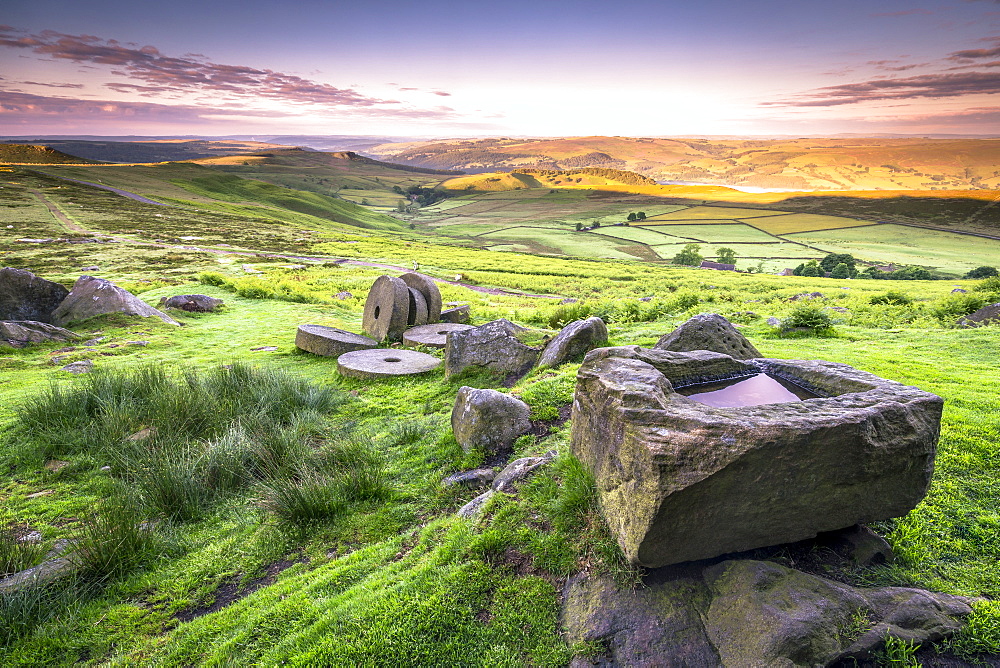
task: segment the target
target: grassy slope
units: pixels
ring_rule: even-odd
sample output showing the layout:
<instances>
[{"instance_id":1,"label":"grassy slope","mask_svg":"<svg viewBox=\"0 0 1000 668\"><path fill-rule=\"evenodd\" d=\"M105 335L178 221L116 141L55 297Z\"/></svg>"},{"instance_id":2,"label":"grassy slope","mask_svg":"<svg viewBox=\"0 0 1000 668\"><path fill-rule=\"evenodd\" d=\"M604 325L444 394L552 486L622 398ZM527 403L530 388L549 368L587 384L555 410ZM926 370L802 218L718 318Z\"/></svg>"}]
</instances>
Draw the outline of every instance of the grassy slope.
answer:
<instances>
[{"instance_id":1,"label":"grassy slope","mask_svg":"<svg viewBox=\"0 0 1000 668\"><path fill-rule=\"evenodd\" d=\"M449 434L448 417L459 385L490 386L484 377L445 383L440 371L423 378L373 383L337 379L330 360L296 352L293 341L296 326L307 321L358 331L365 289L383 271L345 266L288 269L280 261L252 262L262 277L247 276L240 268L247 258L150 247L140 258L132 245L83 244L71 247L74 265L102 264L101 276L120 280L152 304L166 294L200 292L224 297L229 307L219 314L179 314L186 326L178 329L152 321L90 323L79 331L108 338L96 345L57 354L58 344L0 353L0 426L10 427L17 407L54 380L77 387L86 379L64 376L50 358L67 354L62 363L92 357L100 367L130 369L149 363L210 368L240 360L289 371L354 397L332 413L328 442L344 438L342 429L364 434L385 454L394 496L384 503L357 503L335 518L302 531L287 529L266 512L256 491L234 498L197 521L164 525L161 557L94 590L76 591L55 618L0 651L5 665L53 663L188 665L202 663L323 664L391 661L396 664L564 665L572 653L557 636L557 591L562 579L582 566L614 571L614 555L592 511L573 497L575 479L565 465L541 476L516 498L502 497L479 523L457 522L450 514L475 493L441 489L441 476L480 462L458 448ZM593 313L609 321L613 344L648 344L692 314L715 311L733 319L767 356L838 360L939 394L947 399L937 469L928 498L904 519L879 525L901 556L898 564L854 573L860 582L924 586L969 595L999 596L996 499L1000 462L992 445L1000 436L1000 368L995 354L995 328L964 330L947 328L963 305L951 282L842 281L690 270L642 263L518 256L428 243L343 234L308 242L308 250L406 265L414 261L432 275L578 299L576 304L527 297L489 295L445 285L444 300L470 302L476 323L504 316L534 326L551 326ZM58 472L22 464L0 489L0 521L39 530L47 540L74 534L89 507L109 490L100 459L56 451L53 455L71 464ZM194 209L174 221L153 205L132 205L111 193L63 185L30 174L18 177L55 199L78 220L112 230L142 224L149 236L235 234L240 226L218 233L233 214ZM764 320L785 316L797 305L788 298L812 290L824 293L820 306L835 307L837 337L779 338ZM514 387L541 418L571 400L575 364L532 375ZM50 235L57 229L47 210L23 190L5 187L2 192L11 223L26 226L0 233ZM191 621L180 621L174 613L211 604L220 586L239 591L280 560L292 567L272 576L274 584ZM240 244L295 248L300 228L258 221ZM54 264L42 275L71 281L75 271L57 251L31 245L8 255L30 267L49 257ZM521 441L519 454L567 449L565 428L544 441ZM890 289L910 294L914 303L896 306L872 305L869 299ZM226 289L189 282L195 272L212 266ZM1000 652L1000 636L977 636ZM555 192L564 204L588 200ZM340 301L332 296L346 289L356 296ZM138 338L147 346L123 345ZM277 351L251 351L272 344ZM986 624L1000 624L996 611Z\"/></svg>"},{"instance_id":2,"label":"grassy slope","mask_svg":"<svg viewBox=\"0 0 1000 668\"><path fill-rule=\"evenodd\" d=\"M0 144L0 164L70 164L89 163L93 161L67 154L48 146L40 145L10 144Z\"/></svg>"}]
</instances>

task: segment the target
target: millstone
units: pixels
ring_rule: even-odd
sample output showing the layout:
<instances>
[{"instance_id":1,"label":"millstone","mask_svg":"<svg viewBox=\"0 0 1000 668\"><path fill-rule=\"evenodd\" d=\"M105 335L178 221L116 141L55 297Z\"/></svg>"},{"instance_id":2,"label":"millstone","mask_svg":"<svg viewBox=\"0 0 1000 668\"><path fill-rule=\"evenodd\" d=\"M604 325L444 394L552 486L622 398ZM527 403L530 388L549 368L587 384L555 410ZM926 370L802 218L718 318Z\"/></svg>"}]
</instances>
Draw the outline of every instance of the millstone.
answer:
<instances>
[{"instance_id":1,"label":"millstone","mask_svg":"<svg viewBox=\"0 0 1000 668\"><path fill-rule=\"evenodd\" d=\"M406 284L398 278L389 276L380 276L374 283L368 294L363 314L363 329L366 334L377 341L385 340L396 341L400 340L403 331L407 328L410 300L409 290Z\"/></svg>"},{"instance_id":2,"label":"millstone","mask_svg":"<svg viewBox=\"0 0 1000 668\"><path fill-rule=\"evenodd\" d=\"M407 321L407 326L420 326L428 323L428 304L421 292L413 288L408 288L409 296L410 300Z\"/></svg>"},{"instance_id":3,"label":"millstone","mask_svg":"<svg viewBox=\"0 0 1000 668\"><path fill-rule=\"evenodd\" d=\"M437 348L445 348L448 332L472 329L471 325L443 322L429 324L411 328L403 332L403 344L409 346L420 345Z\"/></svg>"},{"instance_id":4,"label":"millstone","mask_svg":"<svg viewBox=\"0 0 1000 668\"><path fill-rule=\"evenodd\" d=\"M341 375L356 378L373 378L420 374L434 370L441 364L441 360L431 355L410 350L396 349L371 349L369 350L359 350L346 353L337 358L338 371Z\"/></svg>"},{"instance_id":5,"label":"millstone","mask_svg":"<svg viewBox=\"0 0 1000 668\"><path fill-rule=\"evenodd\" d=\"M325 356L338 356L344 353L359 350L376 348L379 344L370 338L332 327L312 324L306 324L298 327L295 344L298 348L314 354Z\"/></svg>"},{"instance_id":6,"label":"millstone","mask_svg":"<svg viewBox=\"0 0 1000 668\"><path fill-rule=\"evenodd\" d=\"M400 276L407 286L418 291L423 295L428 307L428 322L436 322L440 319L440 315L442 310L442 300L439 289L434 281L425 275L410 272Z\"/></svg>"}]
</instances>

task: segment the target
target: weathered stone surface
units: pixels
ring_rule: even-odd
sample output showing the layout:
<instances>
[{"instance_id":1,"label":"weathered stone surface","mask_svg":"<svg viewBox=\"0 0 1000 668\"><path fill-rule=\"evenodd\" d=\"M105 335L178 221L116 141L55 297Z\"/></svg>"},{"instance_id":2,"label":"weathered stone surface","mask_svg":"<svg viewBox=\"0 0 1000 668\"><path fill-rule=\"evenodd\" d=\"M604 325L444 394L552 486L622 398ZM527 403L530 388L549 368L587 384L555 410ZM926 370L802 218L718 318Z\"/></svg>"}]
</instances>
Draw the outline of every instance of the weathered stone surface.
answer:
<instances>
[{"instance_id":1,"label":"weathered stone surface","mask_svg":"<svg viewBox=\"0 0 1000 668\"><path fill-rule=\"evenodd\" d=\"M173 308L191 312L212 312L224 304L224 300L200 294L193 294L191 295L179 295L161 298L158 305L163 308Z\"/></svg>"},{"instance_id":2,"label":"weathered stone surface","mask_svg":"<svg viewBox=\"0 0 1000 668\"><path fill-rule=\"evenodd\" d=\"M424 325L428 323L428 305L424 297L419 291L408 287L409 303L407 319L407 327Z\"/></svg>"},{"instance_id":3,"label":"weathered stone surface","mask_svg":"<svg viewBox=\"0 0 1000 668\"><path fill-rule=\"evenodd\" d=\"M540 457L530 457L520 458L510 463L497 475L492 484L492 489L500 492L511 493L515 491L518 483L534 474L537 470L551 462L555 456L555 452L551 451Z\"/></svg>"},{"instance_id":4,"label":"weathered stone surface","mask_svg":"<svg viewBox=\"0 0 1000 668\"><path fill-rule=\"evenodd\" d=\"M368 293L363 314L363 331L375 341L399 341L407 326L410 296L408 286L399 278L388 276L379 276Z\"/></svg>"},{"instance_id":5,"label":"weathered stone surface","mask_svg":"<svg viewBox=\"0 0 1000 668\"><path fill-rule=\"evenodd\" d=\"M450 377L473 367L483 368L499 374L522 375L532 368L538 359L540 350L522 343L516 336L529 331L504 319L499 319L471 329L448 333L445 351L445 361L446 377Z\"/></svg>"},{"instance_id":6,"label":"weathered stone surface","mask_svg":"<svg viewBox=\"0 0 1000 668\"><path fill-rule=\"evenodd\" d=\"M577 575L564 586L561 622L569 643L591 642L607 646L610 655L599 659L604 665L639 666L754 668L765 666L823 666L839 660L866 659L884 645L886 635L919 642L935 642L957 631L971 610L968 599L913 589L890 588L868 589L854 587L767 562L748 560L729 560L703 569L699 566L648 575L643 587L633 589L620 586L606 576Z\"/></svg>"},{"instance_id":7,"label":"weathered stone surface","mask_svg":"<svg viewBox=\"0 0 1000 668\"><path fill-rule=\"evenodd\" d=\"M861 589L797 571L774 563L748 560L725 561L704 570L704 577L712 593L712 601L705 615L705 629L725 666L766 665L825 665L840 658L865 656L882 646L886 635L919 642L936 641L962 628L962 618L971 613L968 599L920 590L899 588ZM856 621L862 615L871 621L859 629Z\"/></svg>"},{"instance_id":8,"label":"weathered stone surface","mask_svg":"<svg viewBox=\"0 0 1000 668\"><path fill-rule=\"evenodd\" d=\"M432 371L441 364L441 360L425 353L400 349L367 349L344 353L337 358L338 371L341 375L358 378L373 378L420 374Z\"/></svg>"},{"instance_id":9,"label":"weathered stone surface","mask_svg":"<svg viewBox=\"0 0 1000 668\"><path fill-rule=\"evenodd\" d=\"M457 394L451 417L451 424L456 441L466 451L476 448L480 448L489 453L494 453L510 448L515 439L530 429L530 408L523 401L498 391L489 389L479 389L463 386Z\"/></svg>"},{"instance_id":10,"label":"weathered stone surface","mask_svg":"<svg viewBox=\"0 0 1000 668\"><path fill-rule=\"evenodd\" d=\"M35 566L9 576L0 580L0 595L7 595L16 593L25 589L42 587L60 578L70 575L78 570L78 566L71 556L61 556L71 544L69 540L61 540L56 543L43 562Z\"/></svg>"},{"instance_id":11,"label":"weathered stone surface","mask_svg":"<svg viewBox=\"0 0 1000 668\"><path fill-rule=\"evenodd\" d=\"M351 292L347 291L341 291L334 295L335 299L344 300L352 298L354 296Z\"/></svg>"},{"instance_id":12,"label":"weathered stone surface","mask_svg":"<svg viewBox=\"0 0 1000 668\"><path fill-rule=\"evenodd\" d=\"M433 323L410 328L403 333L403 343L407 346L415 346L420 345L437 348L445 348L447 340L447 333L472 329L472 325L446 322Z\"/></svg>"},{"instance_id":13,"label":"weathered stone surface","mask_svg":"<svg viewBox=\"0 0 1000 668\"><path fill-rule=\"evenodd\" d=\"M810 538L822 532L906 514L924 497L932 471L943 401L934 395L833 362L761 359L750 363L707 352L675 353L628 348L593 350L579 371L573 411L572 451L595 475L602 512L630 562L654 567ZM780 404L719 408L699 404L673 391L673 386L697 377L699 358L717 370L733 369L729 375L741 375L740 368L758 368L828 396ZM617 349L631 358L611 357Z\"/></svg>"},{"instance_id":14,"label":"weathered stone surface","mask_svg":"<svg viewBox=\"0 0 1000 668\"><path fill-rule=\"evenodd\" d=\"M715 314L701 314L690 319L678 327L672 332L661 337L654 346L654 349L682 352L705 350L726 354L738 359L760 358L762 354L722 316Z\"/></svg>"},{"instance_id":15,"label":"weathered stone surface","mask_svg":"<svg viewBox=\"0 0 1000 668\"><path fill-rule=\"evenodd\" d=\"M61 326L110 313L122 313L146 318L154 316L169 324L180 325L176 321L166 314L150 306L127 291L106 280L89 276L81 276L75 283L73 288L57 309L52 314L52 323Z\"/></svg>"},{"instance_id":16,"label":"weathered stone surface","mask_svg":"<svg viewBox=\"0 0 1000 668\"><path fill-rule=\"evenodd\" d=\"M455 473L448 476L442 480L442 484L446 487L463 486L472 489L476 489L490 486L496 475L493 469L487 468L480 468Z\"/></svg>"},{"instance_id":17,"label":"weathered stone surface","mask_svg":"<svg viewBox=\"0 0 1000 668\"><path fill-rule=\"evenodd\" d=\"M466 519L471 518L478 514L486 504L496 493L493 489L490 489L471 500L455 512L458 516Z\"/></svg>"},{"instance_id":18,"label":"weathered stone surface","mask_svg":"<svg viewBox=\"0 0 1000 668\"><path fill-rule=\"evenodd\" d=\"M428 318L425 322L435 323L439 321L442 310L442 300L440 292L434 280L422 274L411 272L400 275L400 279L410 288L416 290L421 293L426 303L428 312ZM414 324L425 324L423 323L415 322Z\"/></svg>"},{"instance_id":19,"label":"weathered stone surface","mask_svg":"<svg viewBox=\"0 0 1000 668\"><path fill-rule=\"evenodd\" d=\"M871 566L889 563L895 560L895 556L889 543L883 538L869 528L862 525L856 525L841 530L825 534L821 536L823 543L844 554L855 563L862 566Z\"/></svg>"},{"instance_id":20,"label":"weathered stone surface","mask_svg":"<svg viewBox=\"0 0 1000 668\"><path fill-rule=\"evenodd\" d=\"M80 361L74 362L64 366L59 369L77 375L91 372L95 366L92 360L82 360Z\"/></svg>"},{"instance_id":21,"label":"weathered stone surface","mask_svg":"<svg viewBox=\"0 0 1000 668\"><path fill-rule=\"evenodd\" d=\"M570 578L563 590L564 600L560 622L569 643L592 642L608 646L610 665L633 668L708 668L722 665L717 652L706 635L699 612L708 608L710 597L708 588L696 574L676 577L666 582L633 589L620 587L609 577L580 575Z\"/></svg>"},{"instance_id":22,"label":"weathered stone surface","mask_svg":"<svg viewBox=\"0 0 1000 668\"><path fill-rule=\"evenodd\" d=\"M21 348L33 343L37 343L49 341L75 341L83 338L66 329L42 322L30 321L0 321L0 348L7 347Z\"/></svg>"},{"instance_id":23,"label":"weathered stone surface","mask_svg":"<svg viewBox=\"0 0 1000 668\"><path fill-rule=\"evenodd\" d=\"M41 278L28 271L9 267L0 269L0 321L28 321L52 323L52 313L70 292L64 286Z\"/></svg>"},{"instance_id":24,"label":"weathered stone surface","mask_svg":"<svg viewBox=\"0 0 1000 668\"><path fill-rule=\"evenodd\" d=\"M582 320L577 320L566 325L545 347L538 362L538 367L554 367L564 362L581 356L592 349L606 345L608 340L608 332L605 323L599 317L592 317Z\"/></svg>"},{"instance_id":25,"label":"weathered stone surface","mask_svg":"<svg viewBox=\"0 0 1000 668\"><path fill-rule=\"evenodd\" d=\"M378 348L378 343L370 338L332 327L312 324L305 324L298 327L295 340L295 344L298 348L317 355L326 356L337 356L351 351Z\"/></svg>"},{"instance_id":26,"label":"weathered stone surface","mask_svg":"<svg viewBox=\"0 0 1000 668\"><path fill-rule=\"evenodd\" d=\"M984 307L969 315L963 317L958 320L956 324L961 327L974 327L989 324L1000 323L1000 303L995 303Z\"/></svg>"},{"instance_id":27,"label":"weathered stone surface","mask_svg":"<svg viewBox=\"0 0 1000 668\"><path fill-rule=\"evenodd\" d=\"M468 323L470 319L470 305L462 305L442 311L439 318L441 322L456 323Z\"/></svg>"}]
</instances>

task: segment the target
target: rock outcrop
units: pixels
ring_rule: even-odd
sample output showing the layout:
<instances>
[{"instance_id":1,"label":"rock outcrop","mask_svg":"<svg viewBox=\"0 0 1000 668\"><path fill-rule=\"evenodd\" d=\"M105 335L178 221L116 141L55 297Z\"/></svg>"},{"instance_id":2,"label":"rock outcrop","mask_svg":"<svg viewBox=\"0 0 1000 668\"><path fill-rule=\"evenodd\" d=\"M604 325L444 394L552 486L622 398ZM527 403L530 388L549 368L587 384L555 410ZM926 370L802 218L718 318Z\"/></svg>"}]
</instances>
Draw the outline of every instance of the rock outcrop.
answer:
<instances>
[{"instance_id":1,"label":"rock outcrop","mask_svg":"<svg viewBox=\"0 0 1000 668\"><path fill-rule=\"evenodd\" d=\"M0 269L0 321L29 321L53 324L52 315L69 293L64 286L41 278L28 271L9 267Z\"/></svg>"},{"instance_id":2,"label":"rock outcrop","mask_svg":"<svg viewBox=\"0 0 1000 668\"><path fill-rule=\"evenodd\" d=\"M716 314L703 314L693 317L679 326L672 332L661 337L653 347L657 349L678 352L686 352L698 350L706 350L725 354L738 359L760 358L762 354L725 318Z\"/></svg>"},{"instance_id":3,"label":"rock outcrop","mask_svg":"<svg viewBox=\"0 0 1000 668\"><path fill-rule=\"evenodd\" d=\"M66 329L42 322L28 321L0 321L0 348L5 347L21 348L33 343L39 343L49 341L75 341L83 338Z\"/></svg>"},{"instance_id":4,"label":"rock outcrop","mask_svg":"<svg viewBox=\"0 0 1000 668\"><path fill-rule=\"evenodd\" d=\"M64 326L101 315L112 313L121 313L142 317L157 317L167 324L180 325L176 321L166 314L150 306L127 291L107 280L88 276L81 276L75 283L73 288L52 315L53 324Z\"/></svg>"},{"instance_id":5,"label":"rock outcrop","mask_svg":"<svg viewBox=\"0 0 1000 668\"><path fill-rule=\"evenodd\" d=\"M822 532L907 514L924 496L932 473L943 400L935 395L832 362L761 359L750 363L712 352L677 353L629 347L593 350L579 371L572 416L572 451L596 477L601 511L631 563L655 567L810 538ZM673 386L702 382L706 373L717 378L734 377L758 371L793 380L823 397L787 403L724 408L703 405L675 392Z\"/></svg>"},{"instance_id":6,"label":"rock outcrop","mask_svg":"<svg viewBox=\"0 0 1000 668\"><path fill-rule=\"evenodd\" d=\"M535 364L539 357L540 349L524 344L518 339L518 335L526 333L527 329L514 324L504 318L468 330L451 332L447 336L445 351L445 366L446 378L461 373L470 368L481 368L499 374L520 376L528 372Z\"/></svg>"},{"instance_id":7,"label":"rock outcrop","mask_svg":"<svg viewBox=\"0 0 1000 668\"><path fill-rule=\"evenodd\" d=\"M624 666L721 666L727 668L745 668L753 666L823 666L839 660L866 659L883 646L887 635L917 643L938 641L959 630L971 610L968 598L913 589L888 587L871 589L854 587L769 562L750 560L729 560L703 568L695 566L672 573L650 575L644 588L634 589L619 587L608 577L579 575L566 582L561 622L570 643L593 642L607 646L610 654L602 659Z\"/></svg>"},{"instance_id":8,"label":"rock outcrop","mask_svg":"<svg viewBox=\"0 0 1000 668\"><path fill-rule=\"evenodd\" d=\"M488 453L496 453L510 448L515 439L530 429L530 408L521 400L498 391L489 389L479 389L463 386L457 394L451 417L451 424L456 441L466 451L479 447Z\"/></svg>"},{"instance_id":9,"label":"rock outcrop","mask_svg":"<svg viewBox=\"0 0 1000 668\"><path fill-rule=\"evenodd\" d=\"M599 317L593 317L582 320L577 320L566 325L545 347L538 361L538 367L554 367L566 361L572 360L582 356L591 349L605 346L608 341L608 332L605 323Z\"/></svg>"}]
</instances>

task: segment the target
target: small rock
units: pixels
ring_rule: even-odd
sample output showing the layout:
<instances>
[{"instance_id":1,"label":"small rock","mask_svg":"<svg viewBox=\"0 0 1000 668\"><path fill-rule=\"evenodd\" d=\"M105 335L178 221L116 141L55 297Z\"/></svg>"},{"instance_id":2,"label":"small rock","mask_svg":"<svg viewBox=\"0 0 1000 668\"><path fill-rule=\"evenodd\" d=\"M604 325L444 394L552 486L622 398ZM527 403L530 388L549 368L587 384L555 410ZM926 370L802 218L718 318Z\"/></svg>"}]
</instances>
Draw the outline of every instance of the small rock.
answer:
<instances>
[{"instance_id":1,"label":"small rock","mask_svg":"<svg viewBox=\"0 0 1000 668\"><path fill-rule=\"evenodd\" d=\"M592 349L608 345L608 332L605 323L599 317L592 317L582 320L578 320L568 324L545 347L538 361L538 367L552 367L581 356Z\"/></svg>"},{"instance_id":2,"label":"small rock","mask_svg":"<svg viewBox=\"0 0 1000 668\"><path fill-rule=\"evenodd\" d=\"M951 291L954 295L954 293L959 293L964 294L968 292L964 289L960 288L956 288Z\"/></svg>"},{"instance_id":3,"label":"small rock","mask_svg":"<svg viewBox=\"0 0 1000 668\"><path fill-rule=\"evenodd\" d=\"M125 345L139 346L142 347L148 346L149 342L147 341L138 340L134 341L125 341Z\"/></svg>"},{"instance_id":4,"label":"small rock","mask_svg":"<svg viewBox=\"0 0 1000 668\"><path fill-rule=\"evenodd\" d=\"M821 535L821 541L829 545L834 549L843 552L853 561L861 566L872 566L891 563L895 560L895 556L889 543L869 528L862 525L855 525L845 529Z\"/></svg>"},{"instance_id":5,"label":"small rock","mask_svg":"<svg viewBox=\"0 0 1000 668\"><path fill-rule=\"evenodd\" d=\"M128 436L125 440L130 441L138 441L145 440L150 437L156 435L156 429L153 427L146 427Z\"/></svg>"},{"instance_id":6,"label":"small rock","mask_svg":"<svg viewBox=\"0 0 1000 668\"><path fill-rule=\"evenodd\" d=\"M353 298L354 295L350 292L346 291L342 291L337 293L334 297L339 300L344 300L348 299Z\"/></svg>"},{"instance_id":7,"label":"small rock","mask_svg":"<svg viewBox=\"0 0 1000 668\"><path fill-rule=\"evenodd\" d=\"M440 315L440 322L465 324L469 322L470 318L470 309L469 305L462 305L442 311Z\"/></svg>"},{"instance_id":8,"label":"small rock","mask_svg":"<svg viewBox=\"0 0 1000 668\"><path fill-rule=\"evenodd\" d=\"M76 374L81 374L91 372L94 367L94 363L90 360L83 360L71 363L61 368L61 370Z\"/></svg>"},{"instance_id":9,"label":"small rock","mask_svg":"<svg viewBox=\"0 0 1000 668\"><path fill-rule=\"evenodd\" d=\"M83 343L84 346L96 346L108 338L103 336L88 340Z\"/></svg>"},{"instance_id":10,"label":"small rock","mask_svg":"<svg viewBox=\"0 0 1000 668\"><path fill-rule=\"evenodd\" d=\"M517 459L509 464L497 475L492 484L492 490L508 493L512 493L516 488L516 484L530 476L540 468L553 460L556 452L552 451L540 457L529 457Z\"/></svg>"},{"instance_id":11,"label":"small rock","mask_svg":"<svg viewBox=\"0 0 1000 668\"><path fill-rule=\"evenodd\" d=\"M777 317L771 317L767 318L766 323L771 326L776 327L780 326L781 322Z\"/></svg>"},{"instance_id":12,"label":"small rock","mask_svg":"<svg viewBox=\"0 0 1000 668\"><path fill-rule=\"evenodd\" d=\"M40 531L30 531L24 535L19 538L18 541L24 543L37 543L41 542L43 537Z\"/></svg>"},{"instance_id":13,"label":"small rock","mask_svg":"<svg viewBox=\"0 0 1000 668\"><path fill-rule=\"evenodd\" d=\"M578 300L574 298L564 298L564 299L560 301L560 304L564 305L576 303L578 302Z\"/></svg>"},{"instance_id":14,"label":"small rock","mask_svg":"<svg viewBox=\"0 0 1000 668\"><path fill-rule=\"evenodd\" d=\"M523 401L498 391L489 389L479 389L463 386L457 394L451 417L451 424L456 440L463 449L468 451L474 448L481 448L488 453L496 453L510 448L515 439L530 429L530 408Z\"/></svg>"},{"instance_id":15,"label":"small rock","mask_svg":"<svg viewBox=\"0 0 1000 668\"><path fill-rule=\"evenodd\" d=\"M648 302L652 300L654 298L651 296L647 296L645 297L639 298L639 301L642 302Z\"/></svg>"},{"instance_id":16,"label":"small rock","mask_svg":"<svg viewBox=\"0 0 1000 668\"><path fill-rule=\"evenodd\" d=\"M830 311L831 310L840 313L848 313L849 309L842 307L835 306L833 307L828 307Z\"/></svg>"},{"instance_id":17,"label":"small rock","mask_svg":"<svg viewBox=\"0 0 1000 668\"><path fill-rule=\"evenodd\" d=\"M39 343L53 341L75 341L81 338L69 330L46 323L35 321L0 321L0 347L22 348L34 343Z\"/></svg>"},{"instance_id":18,"label":"small rock","mask_svg":"<svg viewBox=\"0 0 1000 668\"><path fill-rule=\"evenodd\" d=\"M496 493L494 490L490 489L472 500L459 509L456 514L460 517L469 519L479 513L485 505Z\"/></svg>"},{"instance_id":19,"label":"small rock","mask_svg":"<svg viewBox=\"0 0 1000 668\"><path fill-rule=\"evenodd\" d=\"M249 349L252 351L277 351L279 347L275 346L260 346Z\"/></svg>"},{"instance_id":20,"label":"small rock","mask_svg":"<svg viewBox=\"0 0 1000 668\"><path fill-rule=\"evenodd\" d=\"M494 479L496 474L491 468L481 468L459 472L450 475L443 479L442 484L446 487L459 486L459 485L473 489L483 488L489 486Z\"/></svg>"},{"instance_id":21,"label":"small rock","mask_svg":"<svg viewBox=\"0 0 1000 668\"><path fill-rule=\"evenodd\" d=\"M974 327L987 324L1000 322L1000 303L995 303L986 306L971 314L959 319L956 324L960 327Z\"/></svg>"},{"instance_id":22,"label":"small rock","mask_svg":"<svg viewBox=\"0 0 1000 668\"><path fill-rule=\"evenodd\" d=\"M112 467L107 465L100 467L99 471L108 472L112 470Z\"/></svg>"},{"instance_id":23,"label":"small rock","mask_svg":"<svg viewBox=\"0 0 1000 668\"><path fill-rule=\"evenodd\" d=\"M89 267L84 267L79 270L83 272L94 271L99 271L101 267L95 266L87 266Z\"/></svg>"},{"instance_id":24,"label":"small rock","mask_svg":"<svg viewBox=\"0 0 1000 668\"><path fill-rule=\"evenodd\" d=\"M54 490L44 490L37 492L28 495L24 498L31 499L47 496L54 494Z\"/></svg>"}]
</instances>

